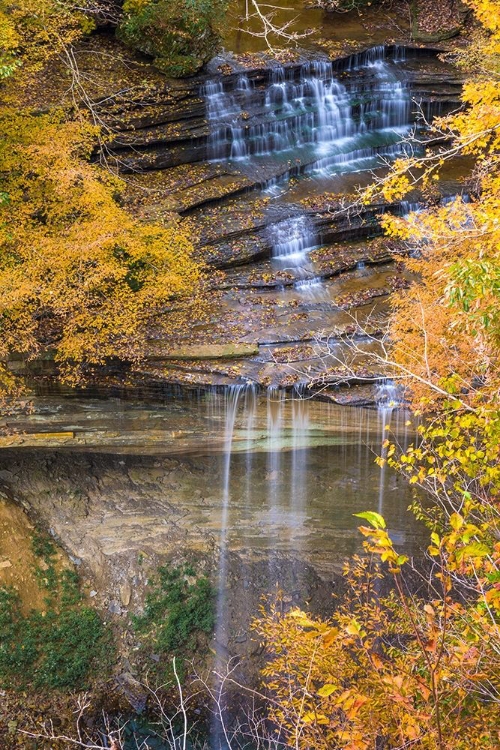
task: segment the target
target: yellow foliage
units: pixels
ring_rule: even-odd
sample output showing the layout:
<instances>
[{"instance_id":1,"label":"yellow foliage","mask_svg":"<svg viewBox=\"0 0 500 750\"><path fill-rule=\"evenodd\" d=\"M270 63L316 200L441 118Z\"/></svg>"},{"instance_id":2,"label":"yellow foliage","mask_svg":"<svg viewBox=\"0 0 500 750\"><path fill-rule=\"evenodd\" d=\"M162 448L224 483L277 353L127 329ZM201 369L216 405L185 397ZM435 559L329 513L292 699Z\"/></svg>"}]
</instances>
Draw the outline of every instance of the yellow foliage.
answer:
<instances>
[{"instance_id":1,"label":"yellow foliage","mask_svg":"<svg viewBox=\"0 0 500 750\"><path fill-rule=\"evenodd\" d=\"M54 114L37 117L4 109L0 118L0 126L4 133L1 155L3 167L11 176L5 185L9 198L0 208L2 251L0 259L0 313L2 317L0 355L4 360L14 349L34 357L46 348L55 348L58 361L69 364L102 363L109 357L119 357L129 360L140 358L148 332L153 325L159 330L179 334L192 318L193 310L183 317L180 311L166 311L166 306L194 293L200 281L200 270L192 259L192 246L188 237L178 225L168 227L136 223L117 203L121 182L97 166L85 162L96 136L93 127L66 121Z\"/></svg>"},{"instance_id":2,"label":"yellow foliage","mask_svg":"<svg viewBox=\"0 0 500 750\"><path fill-rule=\"evenodd\" d=\"M494 697L499 661L492 635L493 629L486 618L476 617L451 597L438 578L429 582L436 596L429 604L405 593L404 585L398 585L393 595L381 596L377 593L380 574L368 561L356 557L344 571L350 587L330 620L315 619L296 611L286 612L280 599L264 606L254 626L267 648L268 661L263 671L263 681L270 695L270 720L282 730L284 746L310 750L330 750L336 748L359 750L377 747L383 739L388 747L414 747L420 750L486 750L496 746L500 704ZM325 638L330 631L335 633L335 638ZM471 675L476 675L471 689ZM492 700L486 698L491 689Z\"/></svg>"},{"instance_id":3,"label":"yellow foliage","mask_svg":"<svg viewBox=\"0 0 500 750\"><path fill-rule=\"evenodd\" d=\"M35 114L22 107L23 90L33 74L93 26L85 12L92 4L73 0L22 0L15 4L0 0L0 30L4 50L13 53L20 49L21 78L18 71L4 85L4 102L0 109L0 171L4 177L0 199L0 360L4 363L12 352L21 352L29 358L51 349L66 378L77 379L89 365L102 364L112 357L134 362L143 357L146 341L152 332L172 337L180 335L205 312L201 300L201 270L193 259L190 238L179 221L169 226L136 222L119 204L122 182L89 159L100 133L77 111L72 120L65 111ZM0 386L10 382L4 364Z\"/></svg>"},{"instance_id":4,"label":"yellow foliage","mask_svg":"<svg viewBox=\"0 0 500 750\"><path fill-rule=\"evenodd\" d=\"M460 402L474 408L494 397L498 390L500 329L500 139L500 6L490 0L469 0L470 4L484 28L474 35L468 48L454 55L468 75L462 94L464 106L462 111L434 121L430 132L439 138L445 136L451 141L444 149L396 161L388 178L368 189L367 200L379 191L389 200L399 199L408 190L418 186L425 190L430 189L444 164L459 154L473 155L478 162L473 174L473 192L469 204L457 199L454 203L413 214L406 218L386 217L385 224L386 233L400 238L414 248L413 257L406 262L416 281L410 288L395 295L391 337L394 343L392 357L410 377L415 407L429 412L448 392L458 394Z\"/></svg>"}]
</instances>

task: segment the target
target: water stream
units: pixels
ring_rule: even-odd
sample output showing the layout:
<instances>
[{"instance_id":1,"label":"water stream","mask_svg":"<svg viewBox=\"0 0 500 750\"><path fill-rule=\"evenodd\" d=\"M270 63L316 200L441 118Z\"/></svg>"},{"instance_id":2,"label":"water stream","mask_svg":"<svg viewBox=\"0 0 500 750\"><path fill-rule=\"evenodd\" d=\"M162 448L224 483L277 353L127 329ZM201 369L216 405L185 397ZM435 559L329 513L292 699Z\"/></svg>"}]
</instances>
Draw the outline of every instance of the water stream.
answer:
<instances>
[{"instance_id":1,"label":"water stream","mask_svg":"<svg viewBox=\"0 0 500 750\"><path fill-rule=\"evenodd\" d=\"M386 466L376 467L375 456L385 454L384 440L392 436L403 448L414 435L397 386L389 380L378 388L378 409L345 410L311 401L305 391L288 392L270 387L265 394L258 395L253 386L241 386L210 397L219 404L219 412L224 421L224 444L220 494L222 504L219 559L216 639L217 673L223 673L227 657L235 645L231 624L234 620L235 595L241 612L251 610L255 605L244 586L245 568L249 559L267 561L266 586L268 591L282 582L284 560L307 561L327 577L340 568L346 556L360 550L361 538L356 539L354 512L376 510L386 517L391 535L411 553L418 549L420 530L405 512L410 496L409 490ZM228 550L238 552L243 568L235 574L234 561L229 582Z\"/></svg>"},{"instance_id":2,"label":"water stream","mask_svg":"<svg viewBox=\"0 0 500 750\"><path fill-rule=\"evenodd\" d=\"M306 62L299 66L274 65L270 70L265 85L256 84L245 74L227 82L222 78L205 83L201 92L205 99L210 130L207 153L212 160L244 160L285 155L293 151L295 158L302 152L308 153L306 172L323 174L372 167L376 158L394 156L402 151L401 137L409 130L412 119L410 91L404 80L400 80L399 64L405 60L405 48L379 46L349 58L342 64L320 59Z\"/></svg>"}]
</instances>

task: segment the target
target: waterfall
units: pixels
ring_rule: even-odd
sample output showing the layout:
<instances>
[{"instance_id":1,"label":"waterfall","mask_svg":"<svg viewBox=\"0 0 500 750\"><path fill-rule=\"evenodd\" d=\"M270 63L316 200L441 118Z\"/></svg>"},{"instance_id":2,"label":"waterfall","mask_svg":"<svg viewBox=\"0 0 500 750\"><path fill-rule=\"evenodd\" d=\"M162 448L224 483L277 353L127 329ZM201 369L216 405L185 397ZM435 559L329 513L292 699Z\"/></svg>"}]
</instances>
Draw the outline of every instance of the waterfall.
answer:
<instances>
[{"instance_id":1,"label":"waterfall","mask_svg":"<svg viewBox=\"0 0 500 750\"><path fill-rule=\"evenodd\" d=\"M272 247L272 255L273 263L282 271L292 270L296 275L302 276L309 271L309 261L308 254L317 244L317 236L311 220L305 215L294 216L272 225L269 230Z\"/></svg>"},{"instance_id":2,"label":"waterfall","mask_svg":"<svg viewBox=\"0 0 500 750\"><path fill-rule=\"evenodd\" d=\"M205 99L210 132L208 139L208 157L213 160L234 159L264 156L270 157L296 149L313 149L312 156L307 157L309 171L345 169L378 155L391 156L401 153L401 135L408 127L411 115L409 94L386 60L386 48L380 46L351 57L346 70L351 71L364 67L369 75L367 82L340 82L335 75L335 64L328 60L310 61L299 67L276 65L268 72L268 80L263 87L254 85L247 75L241 74L236 81L222 79L208 82L202 87L201 94ZM404 47L398 58L396 47L392 60L404 60Z\"/></svg>"},{"instance_id":3,"label":"waterfall","mask_svg":"<svg viewBox=\"0 0 500 750\"><path fill-rule=\"evenodd\" d=\"M222 476L221 487L222 510L219 537L219 554L217 578L214 639L215 643L214 682L214 688L216 692L223 689L222 675L224 674L227 664L224 634L228 626L227 607L229 514L231 497L231 464L235 426L238 409L242 403L247 407L248 393L250 389L254 395L253 386L239 385L234 385L226 387L222 416L224 420ZM215 750L220 750L226 746L223 727L218 716L214 714L212 719L211 738L211 747ZM220 708L223 712L225 708L222 694Z\"/></svg>"},{"instance_id":4,"label":"waterfall","mask_svg":"<svg viewBox=\"0 0 500 750\"><path fill-rule=\"evenodd\" d=\"M401 406L401 392L397 385L391 380L385 380L377 387L376 396L377 409L379 417L380 431L380 456L384 461L380 469L380 477L378 506L377 510L380 515L384 515L384 502L386 478L386 465L385 461L387 454L387 450L385 446L385 442L387 438L387 428L390 426L393 410Z\"/></svg>"},{"instance_id":5,"label":"waterfall","mask_svg":"<svg viewBox=\"0 0 500 750\"><path fill-rule=\"evenodd\" d=\"M453 203L459 198L462 203L466 204L470 203L470 195L467 193L457 193L447 196L443 196L440 200L440 206L448 205Z\"/></svg>"},{"instance_id":6,"label":"waterfall","mask_svg":"<svg viewBox=\"0 0 500 750\"><path fill-rule=\"evenodd\" d=\"M222 508L219 539L219 559L217 581L216 616L215 636L216 648L216 672L223 668L219 655L225 621L227 573L228 557L227 553L229 512L231 495L230 487L231 473L231 461L233 446L233 441L236 418L242 395L248 386L242 385L227 386L225 393L224 410L224 436L221 493L222 503Z\"/></svg>"},{"instance_id":7,"label":"waterfall","mask_svg":"<svg viewBox=\"0 0 500 750\"><path fill-rule=\"evenodd\" d=\"M308 459L307 440L310 428L309 409L309 404L300 388L296 388L297 395L292 399L292 462L290 478L290 501L292 533L295 535L303 529L306 509L307 491L307 481ZM296 538L292 540L294 548L298 549L298 541Z\"/></svg>"},{"instance_id":8,"label":"waterfall","mask_svg":"<svg viewBox=\"0 0 500 750\"><path fill-rule=\"evenodd\" d=\"M281 507L284 501L284 473L282 469L282 453L284 433L284 421L285 391L271 385L267 390L266 399L267 425L267 461L266 474L268 517L268 524L271 529L277 529L282 515ZM268 562L270 578L271 581L277 577L275 548L271 548Z\"/></svg>"},{"instance_id":9,"label":"waterfall","mask_svg":"<svg viewBox=\"0 0 500 750\"><path fill-rule=\"evenodd\" d=\"M242 75L238 86L232 90L225 90L223 81L214 81L203 85L202 94L206 101L208 118L211 128L208 146L209 158L217 160L225 158L236 159L252 155L261 156L294 149L307 144L323 145L337 139L355 135L356 129L352 119L348 91L333 76L332 63L319 61L305 64L300 69L299 81L295 80L295 69L276 66L271 70L268 84L265 90L263 105L257 118L262 120L255 124L247 122L248 113L246 109L253 91L247 76Z\"/></svg>"},{"instance_id":10,"label":"waterfall","mask_svg":"<svg viewBox=\"0 0 500 750\"><path fill-rule=\"evenodd\" d=\"M207 148L209 160L220 160L226 158L237 159L247 156L244 134L244 126L242 118L244 113L242 103L251 93L251 83L246 75L241 75L238 79L234 91L225 91L223 80L208 81L202 88L201 93L206 102L208 120L210 124L210 134ZM227 148L230 143L229 154Z\"/></svg>"},{"instance_id":11,"label":"waterfall","mask_svg":"<svg viewBox=\"0 0 500 750\"><path fill-rule=\"evenodd\" d=\"M389 380L380 384L377 392L378 414L371 410L351 410L310 401L298 385L292 392L273 386L259 395L253 386L241 385L227 389L223 395L215 393L212 402L220 407L207 415L218 424L220 440L220 482L217 494L218 504L222 506L219 540L215 640L215 691L222 690L223 682L216 676L225 674L227 661L245 641L248 629L243 630L237 613L253 607L254 587L245 585L253 563L266 583L266 592L271 593L277 585L285 590L289 602L302 600L307 573L299 561L314 559L327 546L333 555L343 555L359 542L352 526L352 512L373 508L386 515L401 539L402 533L399 517L395 519L395 502L400 506L400 496L392 493L385 504L384 489L394 485L386 468L379 475L373 461L373 449L378 450L393 411L401 400L397 387ZM226 747L220 721L214 716L211 734L213 750ZM219 702L225 711L224 695ZM238 559L242 566L238 577ZM362 485L362 477L369 479Z\"/></svg>"},{"instance_id":12,"label":"waterfall","mask_svg":"<svg viewBox=\"0 0 500 750\"><path fill-rule=\"evenodd\" d=\"M399 215L403 217L407 216L411 213L416 213L420 212L423 208L423 204L420 202L413 202L402 200L399 207Z\"/></svg>"},{"instance_id":13,"label":"waterfall","mask_svg":"<svg viewBox=\"0 0 500 750\"><path fill-rule=\"evenodd\" d=\"M295 288L307 295L312 296L321 288L322 282L321 277L314 277L314 270L309 257L309 252L319 245L317 234L313 223L307 215L297 215L271 225L268 229L272 250L272 263L279 271L291 273L296 280L294 284Z\"/></svg>"}]
</instances>

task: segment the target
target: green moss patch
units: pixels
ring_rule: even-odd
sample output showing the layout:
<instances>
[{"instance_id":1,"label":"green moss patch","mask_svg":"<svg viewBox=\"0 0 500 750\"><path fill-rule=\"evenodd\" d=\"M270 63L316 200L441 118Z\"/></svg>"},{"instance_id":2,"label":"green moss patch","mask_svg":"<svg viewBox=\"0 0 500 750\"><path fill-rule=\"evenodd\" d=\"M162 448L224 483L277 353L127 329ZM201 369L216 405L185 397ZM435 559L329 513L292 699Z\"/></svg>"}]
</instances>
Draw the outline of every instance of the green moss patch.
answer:
<instances>
[{"instance_id":1,"label":"green moss patch","mask_svg":"<svg viewBox=\"0 0 500 750\"><path fill-rule=\"evenodd\" d=\"M172 657L180 657L180 661L204 650L208 644L208 637L213 631L215 620L215 591L208 577L199 574L193 566L187 564L179 566L166 565L159 568L156 577L150 581L143 614L132 618L132 624L137 634L143 637L143 649L156 653L160 659L159 668L169 673Z\"/></svg>"}]
</instances>

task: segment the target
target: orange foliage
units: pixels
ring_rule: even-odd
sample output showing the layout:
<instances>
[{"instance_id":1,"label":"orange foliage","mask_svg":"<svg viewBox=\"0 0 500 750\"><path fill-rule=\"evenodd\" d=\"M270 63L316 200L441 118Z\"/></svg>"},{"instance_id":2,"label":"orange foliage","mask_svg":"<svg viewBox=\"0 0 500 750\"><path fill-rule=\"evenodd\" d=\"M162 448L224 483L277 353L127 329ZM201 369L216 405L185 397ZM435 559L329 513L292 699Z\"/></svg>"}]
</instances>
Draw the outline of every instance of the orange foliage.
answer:
<instances>
[{"instance_id":1,"label":"orange foliage","mask_svg":"<svg viewBox=\"0 0 500 750\"><path fill-rule=\"evenodd\" d=\"M398 573L395 593L379 596L382 575L369 561L355 558L345 571L350 589L329 621L312 618L296 608L285 612L280 601L263 608L255 627L267 648L269 661L263 671L263 681L269 696L269 717L280 733L284 746L304 750L371 750L378 747L432 750L490 750L500 742L498 723L500 716L497 678L499 666L494 624L467 609L454 599L449 576L443 580L437 575L429 578L430 600L426 601L407 593Z\"/></svg>"},{"instance_id":2,"label":"orange foliage","mask_svg":"<svg viewBox=\"0 0 500 750\"><path fill-rule=\"evenodd\" d=\"M109 357L119 357L129 360L139 359L151 327L178 335L192 321L196 311L190 308L183 314L179 309L179 300L193 295L200 282L200 269L192 259L192 246L182 227L139 224L118 205L121 182L100 168L86 161L95 137L94 129L76 122L66 122L54 114L40 117L4 112L2 122L4 131L3 168L12 175L7 184L8 198L0 208L3 253L0 259L0 312L2 319L1 357L5 359L11 351L23 352L32 358L47 348L54 348L59 361L73 366L79 363L102 363Z\"/></svg>"},{"instance_id":3,"label":"orange foliage","mask_svg":"<svg viewBox=\"0 0 500 750\"><path fill-rule=\"evenodd\" d=\"M368 196L380 190L387 199L399 198L416 185L430 191L444 163L460 154L472 155L478 160L473 177L471 202L464 204L459 198L452 204L412 214L406 219L390 217L385 220L386 231L406 241L415 251L407 265L419 281L395 297L392 333L394 360L419 377L421 382L412 379L411 388L420 407L427 408L441 398L433 384L460 396L461 400L472 406L496 396L499 387L500 301L500 110L500 6L490 0L469 0L483 26L482 32L475 35L469 48L458 54L458 63L469 72L463 91L464 111L434 121L432 128L435 135L451 138L451 144L444 149L397 161L387 179L369 189Z\"/></svg>"},{"instance_id":4,"label":"orange foliage","mask_svg":"<svg viewBox=\"0 0 500 750\"><path fill-rule=\"evenodd\" d=\"M350 590L329 622L319 621L297 611L282 613L278 606L263 612L256 626L270 652L263 676L272 698L271 718L283 732L286 745L302 750L398 748L425 750L488 750L500 747L500 515L499 511L500 467L500 6L492 0L469 0L484 28L457 60L470 71L463 93L464 111L436 121L434 131L451 139L445 150L397 161L390 175L367 191L367 200L380 191L388 200L399 199L416 185L430 192L444 162L460 153L476 157L471 203L460 200L403 218L387 217L385 229L408 243L414 254L407 263L416 281L396 297L391 327L391 361L407 380L416 407L425 413L418 442L402 454L387 440L385 460L428 493L425 506L415 499L412 512L430 528L429 570L420 580L421 596L414 593L416 571L406 580L409 560L394 547L381 516L373 512L361 514L371 526L362 527L366 552L380 561L384 575L392 578L393 594L382 597L378 571L370 571L369 560L357 560L346 569Z\"/></svg>"},{"instance_id":5,"label":"orange foliage","mask_svg":"<svg viewBox=\"0 0 500 750\"><path fill-rule=\"evenodd\" d=\"M77 379L88 365L101 364L113 357L132 362L142 358L152 327L157 335L178 336L206 313L201 299L202 273L192 256L194 248L180 220L167 225L138 223L120 205L121 181L98 165L88 162L100 132L88 123L83 112L73 113L74 120L62 111L47 114L33 113L19 106L30 77L54 55L65 51L68 45L93 26L84 11L91 5L71 0L23 0L14 6L0 0L0 32L6 57L0 59L0 75L10 76L2 89L7 102L0 107L0 172L5 176L0 197L0 317L1 323L0 360L4 363L0 378L4 386L10 383L5 363L12 352L20 352L30 359L52 349L66 378Z\"/></svg>"}]
</instances>

